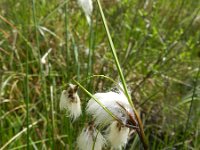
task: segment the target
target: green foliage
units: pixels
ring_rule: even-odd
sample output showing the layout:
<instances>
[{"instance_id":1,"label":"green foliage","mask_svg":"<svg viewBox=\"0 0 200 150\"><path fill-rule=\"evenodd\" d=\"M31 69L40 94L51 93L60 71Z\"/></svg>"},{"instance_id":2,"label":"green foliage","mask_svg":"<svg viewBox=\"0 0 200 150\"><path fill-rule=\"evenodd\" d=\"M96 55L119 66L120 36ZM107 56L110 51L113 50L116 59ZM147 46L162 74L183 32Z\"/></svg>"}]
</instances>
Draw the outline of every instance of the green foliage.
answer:
<instances>
[{"instance_id":1,"label":"green foliage","mask_svg":"<svg viewBox=\"0 0 200 150\"><path fill-rule=\"evenodd\" d=\"M115 81L119 81L118 71L115 65L100 14L96 1L93 2L94 8L91 29L87 23L84 15L76 1L38 0L25 1L21 0L0 0L0 111L0 148L11 149L25 149L29 143L29 149L76 149L76 138L82 129L87 118L85 114L76 122L72 122L64 113L59 110L59 100L61 92L72 79L75 75L79 82L87 78L89 82L84 82L85 86L90 93L112 89L115 85L102 77L88 78L94 74L109 76ZM131 92L132 99L135 106L140 112L144 125L145 133L149 142L150 149L200 149L199 127L200 123L199 119L200 111L200 80L197 76L200 62L200 1L196 0L157 1L149 0L149 2L138 0L122 0L118 2L114 0L106 1L102 0L103 9L110 31L127 85ZM127 149L139 149L141 144L135 133L128 144ZM78 91L84 107L89 98L84 92ZM46 60L47 64L41 64L41 58L51 47L52 49Z\"/></svg>"}]
</instances>

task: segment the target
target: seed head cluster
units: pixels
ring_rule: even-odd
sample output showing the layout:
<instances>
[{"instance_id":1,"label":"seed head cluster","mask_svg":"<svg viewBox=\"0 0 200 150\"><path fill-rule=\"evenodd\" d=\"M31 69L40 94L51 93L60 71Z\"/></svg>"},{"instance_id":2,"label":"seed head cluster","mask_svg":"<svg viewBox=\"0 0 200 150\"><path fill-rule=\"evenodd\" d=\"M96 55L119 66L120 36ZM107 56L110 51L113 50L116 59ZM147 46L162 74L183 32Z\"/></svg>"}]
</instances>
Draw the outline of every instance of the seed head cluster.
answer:
<instances>
[{"instance_id":1,"label":"seed head cluster","mask_svg":"<svg viewBox=\"0 0 200 150\"><path fill-rule=\"evenodd\" d=\"M104 147L110 147L113 149L120 149L123 147L125 147L128 142L129 137L131 128L133 130L132 126L137 126L134 114L128 101L121 87L116 91L111 91L103 93L97 93L93 95L93 97L88 102L85 110L87 115L92 116L92 121L84 127L77 139L77 145L80 150L92 150L94 147L94 150L100 150ZM70 117L75 121L81 114L81 102L79 97L77 93L78 86L71 84L70 83L68 89L63 91L61 95L60 104L60 110L64 109L68 112ZM112 115L105 110L105 108L109 110ZM100 106L95 99L97 99L101 104Z\"/></svg>"}]
</instances>

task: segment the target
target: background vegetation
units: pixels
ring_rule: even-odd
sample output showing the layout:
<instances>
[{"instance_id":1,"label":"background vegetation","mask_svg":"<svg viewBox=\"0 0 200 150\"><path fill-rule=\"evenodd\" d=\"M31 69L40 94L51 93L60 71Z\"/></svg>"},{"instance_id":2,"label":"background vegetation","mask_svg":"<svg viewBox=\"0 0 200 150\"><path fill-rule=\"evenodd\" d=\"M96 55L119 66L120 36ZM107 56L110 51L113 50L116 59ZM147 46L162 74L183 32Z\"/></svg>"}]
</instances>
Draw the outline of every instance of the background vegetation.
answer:
<instances>
[{"instance_id":1,"label":"background vegetation","mask_svg":"<svg viewBox=\"0 0 200 150\"><path fill-rule=\"evenodd\" d=\"M57 0L0 0L0 7L0 131L0 149L9 149L13 150L20 149L76 149L76 138L88 118L85 114L76 122L72 123L65 113L59 110L59 100L61 92L72 79L75 75L80 82L93 74L102 74L119 81L118 73L112 56L104 27L95 1L93 1L94 7L92 18L92 27L88 26L84 14L77 1ZM150 149L200 149L200 123L199 119L200 113L200 81L199 77L200 63L200 0L178 0L174 1L158 0L123 0L119 1L111 0L102 0L103 9L109 26L123 72L132 96L133 101L139 111L143 121L146 135L149 142ZM110 90L115 86L109 81L103 78L97 77L82 83L91 93ZM138 138L132 137L126 149L142 149ZM41 58L51 47L52 49L45 64L41 64ZM79 93L84 106L89 98L81 89Z\"/></svg>"}]
</instances>

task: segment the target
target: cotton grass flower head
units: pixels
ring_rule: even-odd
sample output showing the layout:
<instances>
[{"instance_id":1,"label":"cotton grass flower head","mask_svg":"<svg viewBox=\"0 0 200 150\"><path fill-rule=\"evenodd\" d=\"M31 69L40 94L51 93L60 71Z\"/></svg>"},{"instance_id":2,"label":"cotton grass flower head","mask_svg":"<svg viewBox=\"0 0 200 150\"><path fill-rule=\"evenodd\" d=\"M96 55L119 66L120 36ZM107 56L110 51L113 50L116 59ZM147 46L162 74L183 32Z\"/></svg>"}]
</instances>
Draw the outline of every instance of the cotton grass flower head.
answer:
<instances>
[{"instance_id":1,"label":"cotton grass flower head","mask_svg":"<svg viewBox=\"0 0 200 150\"><path fill-rule=\"evenodd\" d=\"M95 128L93 123L91 124L90 124L86 127L83 129L81 133L77 139L78 148L81 150L93 150L93 146L94 146L94 150L101 150L105 144L106 142L106 141L100 132L96 129Z\"/></svg>"},{"instance_id":2,"label":"cotton grass flower head","mask_svg":"<svg viewBox=\"0 0 200 150\"><path fill-rule=\"evenodd\" d=\"M133 114L132 108L131 107L126 96L124 94L122 90L117 91L119 92L112 92L112 91L104 93L97 93L93 95L93 96L101 102L103 106L105 106L112 114L118 118L121 122L126 123L128 116L127 117L127 112L129 112L129 114ZM96 125L102 124L107 125L113 122L114 120L114 118L109 114L92 98L91 98L88 103L86 108L86 112L91 115L93 116Z\"/></svg>"},{"instance_id":3,"label":"cotton grass flower head","mask_svg":"<svg viewBox=\"0 0 200 150\"><path fill-rule=\"evenodd\" d=\"M63 110L64 110L64 109L68 111L71 118L73 118L73 120L76 120L81 114L82 113L81 108L81 104L80 99L77 92L78 88L78 86L77 85L69 84L69 86L67 90L63 90L61 95L60 102L60 109Z\"/></svg>"},{"instance_id":4,"label":"cotton grass flower head","mask_svg":"<svg viewBox=\"0 0 200 150\"><path fill-rule=\"evenodd\" d=\"M79 5L81 6L85 14L87 21L90 26L91 23L91 17L93 9L93 5L92 0L78 0Z\"/></svg>"},{"instance_id":5,"label":"cotton grass flower head","mask_svg":"<svg viewBox=\"0 0 200 150\"><path fill-rule=\"evenodd\" d=\"M110 143L112 148L116 149L120 149L126 145L128 141L129 133L130 129L120 124L119 122L115 121L110 125L110 126L108 130L107 138L109 142Z\"/></svg>"},{"instance_id":6,"label":"cotton grass flower head","mask_svg":"<svg viewBox=\"0 0 200 150\"><path fill-rule=\"evenodd\" d=\"M51 48L42 56L41 61L42 64L46 64L46 59L49 54L52 50L52 48Z\"/></svg>"}]
</instances>

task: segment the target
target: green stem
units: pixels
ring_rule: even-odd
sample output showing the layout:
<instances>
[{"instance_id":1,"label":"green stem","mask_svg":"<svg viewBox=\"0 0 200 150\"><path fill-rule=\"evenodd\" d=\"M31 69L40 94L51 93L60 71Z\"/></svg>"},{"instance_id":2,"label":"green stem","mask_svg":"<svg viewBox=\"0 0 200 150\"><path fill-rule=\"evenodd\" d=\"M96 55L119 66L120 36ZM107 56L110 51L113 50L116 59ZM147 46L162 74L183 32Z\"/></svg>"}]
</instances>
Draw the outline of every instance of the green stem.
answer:
<instances>
[{"instance_id":1,"label":"green stem","mask_svg":"<svg viewBox=\"0 0 200 150\"><path fill-rule=\"evenodd\" d=\"M128 90L126 84L125 79L123 75L122 70L120 66L118 58L116 52L113 41L112 40L108 27L106 21L101 5L99 0L96 0L98 4L99 9L102 19L107 35L111 49L111 51L113 55L114 59L118 72L120 76L121 81L126 95L131 106L134 107L134 105L129 94L128 95Z\"/></svg>"},{"instance_id":2,"label":"green stem","mask_svg":"<svg viewBox=\"0 0 200 150\"><path fill-rule=\"evenodd\" d=\"M98 103L108 114L116 120L122 122L108 109L95 97L88 91L78 82L74 79L72 80L86 93Z\"/></svg>"},{"instance_id":3,"label":"green stem","mask_svg":"<svg viewBox=\"0 0 200 150\"><path fill-rule=\"evenodd\" d=\"M137 112L131 99L131 97L129 93L128 92L128 88L127 88L124 76L122 72L116 52L113 41L112 40L111 35L108 28L104 14L102 8L100 1L101 0L96 0L101 16L103 22L107 35L111 49L111 51L113 55L117 69L120 76L121 81L124 89L125 94L127 97L129 102L132 107L135 114L136 118L137 119L140 130L140 138L143 144L143 146L145 150L149 148L148 147L147 140L146 140L143 128L142 122Z\"/></svg>"},{"instance_id":4,"label":"green stem","mask_svg":"<svg viewBox=\"0 0 200 150\"><path fill-rule=\"evenodd\" d=\"M29 150L29 133L30 135L29 128L29 85L28 74L29 70L28 72L29 68L28 64L29 58L27 57L29 57L28 53L28 49L26 49L26 69L25 84L25 96L26 110L26 121L27 135L26 139L27 145L27 150Z\"/></svg>"},{"instance_id":5,"label":"green stem","mask_svg":"<svg viewBox=\"0 0 200 150\"><path fill-rule=\"evenodd\" d=\"M32 5L33 21L35 29L36 46L36 49L38 53L37 52L39 70L40 74L41 82L42 91L43 91L41 95L41 99L43 95L44 97L45 109L47 124L47 129L44 130L44 134L43 134L46 138L46 134L48 136L47 134L49 134L48 130L51 129L49 122L48 111L47 94L47 90L46 92L47 87L46 78L43 72L43 66L41 62L41 61L40 44L38 30L38 22L36 16L36 0L32 0ZM53 147L52 140L51 142L51 146ZM44 145L45 147L47 146L45 145ZM34 48L33 49L34 51Z\"/></svg>"},{"instance_id":6,"label":"green stem","mask_svg":"<svg viewBox=\"0 0 200 150\"><path fill-rule=\"evenodd\" d=\"M70 71L66 73L66 77L69 78L71 77L71 73L72 71L70 65L71 59L70 55L71 56L69 49L68 41L69 39L68 24L69 19L68 18L68 4L67 1L64 5L65 21L64 19L65 23L65 47L64 47L66 54L66 66L67 68L65 69ZM72 139L71 141L72 137L72 130L71 132L72 128L70 126L70 120L66 118L66 117L65 115L63 119L64 121L64 132L68 135L66 139L66 144L67 142L66 147L67 149L72 150ZM68 148L67 146L68 144Z\"/></svg>"},{"instance_id":7,"label":"green stem","mask_svg":"<svg viewBox=\"0 0 200 150\"><path fill-rule=\"evenodd\" d=\"M199 66L195 80L194 87L193 85L193 90L191 99L192 99L190 103L190 106L187 119L185 127L184 136L183 141L183 145L184 147L185 140L186 134L187 136L187 131L189 127L189 122L192 110L194 98L195 98L196 88L198 82L200 71L200 64Z\"/></svg>"},{"instance_id":8,"label":"green stem","mask_svg":"<svg viewBox=\"0 0 200 150\"><path fill-rule=\"evenodd\" d=\"M90 76L92 73L92 64L93 50L94 42L93 27L93 22L91 21L90 29L89 42L89 48L88 61L88 65L87 76ZM91 84L89 79L88 81L88 88L90 89Z\"/></svg>"},{"instance_id":9,"label":"green stem","mask_svg":"<svg viewBox=\"0 0 200 150\"><path fill-rule=\"evenodd\" d=\"M79 50L75 42L75 40L73 36L71 37L72 39L74 54L75 59L74 57L75 61L77 70L77 77L79 81L80 77L80 69L79 56Z\"/></svg>"},{"instance_id":10,"label":"green stem","mask_svg":"<svg viewBox=\"0 0 200 150\"><path fill-rule=\"evenodd\" d=\"M66 63L67 65L66 66L68 67L69 61L70 63L70 55L68 45L68 10L67 12L68 8L68 3L65 3L64 7L65 19L65 44L66 58ZM67 69L69 68L67 68L65 68Z\"/></svg>"}]
</instances>

